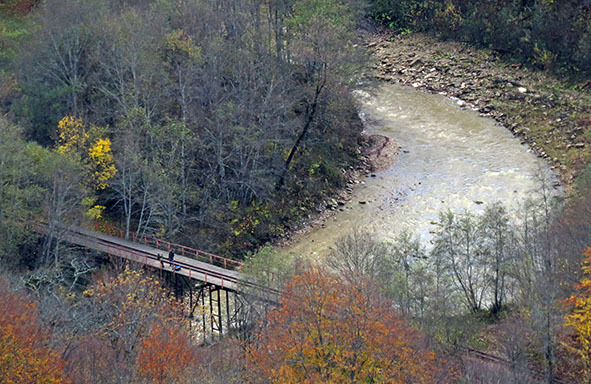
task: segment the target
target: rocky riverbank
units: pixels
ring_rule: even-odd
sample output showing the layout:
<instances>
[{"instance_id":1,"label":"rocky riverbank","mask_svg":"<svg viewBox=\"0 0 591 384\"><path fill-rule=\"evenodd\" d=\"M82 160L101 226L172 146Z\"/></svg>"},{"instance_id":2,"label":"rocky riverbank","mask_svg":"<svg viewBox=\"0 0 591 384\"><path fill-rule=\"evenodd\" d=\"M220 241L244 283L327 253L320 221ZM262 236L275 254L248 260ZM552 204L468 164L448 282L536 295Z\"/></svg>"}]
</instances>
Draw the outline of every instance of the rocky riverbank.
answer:
<instances>
[{"instance_id":1,"label":"rocky riverbank","mask_svg":"<svg viewBox=\"0 0 591 384\"><path fill-rule=\"evenodd\" d=\"M400 150L400 145L388 137L381 135L368 135L363 133L361 138L362 140L359 148L360 156L359 163L355 166L351 166L347 169L342 170L346 183L345 187L336 192L334 196L323 201L316 207L316 212L312 213L297 223L287 232L285 236L277 240L275 245L279 247L287 247L294 241L319 227L324 227L326 222L335 212L346 210L345 206L350 203L353 192L356 186L364 184L367 177L375 177L376 173L387 169L395 163Z\"/></svg>"},{"instance_id":2,"label":"rocky riverbank","mask_svg":"<svg viewBox=\"0 0 591 384\"><path fill-rule=\"evenodd\" d=\"M382 80L396 82L426 91L444 94L455 100L459 106L476 110L483 116L492 118L509 129L541 157L550 161L564 183L571 184L575 178L591 160L591 81L575 84L569 84L541 71L533 71L517 63L509 63L491 51L474 48L460 43L442 41L425 34L395 35L387 31L367 35L367 45L372 51L376 60L377 77Z\"/></svg>"}]
</instances>

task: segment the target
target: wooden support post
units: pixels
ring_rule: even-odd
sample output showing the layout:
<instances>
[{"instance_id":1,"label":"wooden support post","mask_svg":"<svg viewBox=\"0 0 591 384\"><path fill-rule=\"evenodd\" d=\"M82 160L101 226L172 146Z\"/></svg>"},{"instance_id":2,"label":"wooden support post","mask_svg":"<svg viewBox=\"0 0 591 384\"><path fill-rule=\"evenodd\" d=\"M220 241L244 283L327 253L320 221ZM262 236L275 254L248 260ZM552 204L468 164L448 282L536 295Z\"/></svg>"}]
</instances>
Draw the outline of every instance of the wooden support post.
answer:
<instances>
[{"instance_id":1,"label":"wooden support post","mask_svg":"<svg viewBox=\"0 0 591 384\"><path fill-rule=\"evenodd\" d=\"M212 334L213 337L214 327L214 319L213 310L212 293L211 286L209 286L209 300L210 318L210 322Z\"/></svg>"},{"instance_id":2,"label":"wooden support post","mask_svg":"<svg viewBox=\"0 0 591 384\"><path fill-rule=\"evenodd\" d=\"M235 324L234 325L237 330L240 326L239 324L238 313L239 308L238 303L237 292L234 292L234 320Z\"/></svg>"},{"instance_id":3,"label":"wooden support post","mask_svg":"<svg viewBox=\"0 0 591 384\"><path fill-rule=\"evenodd\" d=\"M231 291L225 290L226 302L226 306L227 324L227 332L229 333L231 327L230 324L230 302L229 298L230 292Z\"/></svg>"},{"instance_id":4,"label":"wooden support post","mask_svg":"<svg viewBox=\"0 0 591 384\"><path fill-rule=\"evenodd\" d=\"M193 291L191 286L189 284L189 299L190 297L189 306L189 318L192 319L193 317L193 310L192 312L193 304ZM189 323L191 323L190 321Z\"/></svg>"},{"instance_id":5,"label":"wooden support post","mask_svg":"<svg viewBox=\"0 0 591 384\"><path fill-rule=\"evenodd\" d=\"M223 333L222 312L220 296L220 292L221 290L219 287L217 290L218 314L218 329L220 336L221 337Z\"/></svg>"},{"instance_id":6,"label":"wooden support post","mask_svg":"<svg viewBox=\"0 0 591 384\"><path fill-rule=\"evenodd\" d=\"M174 280L174 289L175 299L179 300L178 299L178 278L177 274L173 272Z\"/></svg>"},{"instance_id":7,"label":"wooden support post","mask_svg":"<svg viewBox=\"0 0 591 384\"><path fill-rule=\"evenodd\" d=\"M206 324L205 311L203 310L205 306L205 287L204 285L201 289L201 294L202 312L202 316L203 336L203 340L205 343L206 339Z\"/></svg>"}]
</instances>

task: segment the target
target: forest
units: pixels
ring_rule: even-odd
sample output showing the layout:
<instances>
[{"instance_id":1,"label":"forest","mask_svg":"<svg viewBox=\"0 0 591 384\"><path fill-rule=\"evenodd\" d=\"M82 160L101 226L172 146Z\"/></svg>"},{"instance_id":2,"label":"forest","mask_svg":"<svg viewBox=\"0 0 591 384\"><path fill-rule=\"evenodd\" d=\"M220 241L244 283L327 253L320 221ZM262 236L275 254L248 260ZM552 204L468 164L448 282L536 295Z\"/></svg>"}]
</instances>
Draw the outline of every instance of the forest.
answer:
<instances>
[{"instance_id":1,"label":"forest","mask_svg":"<svg viewBox=\"0 0 591 384\"><path fill-rule=\"evenodd\" d=\"M374 17L388 24L390 28L402 31L407 30L432 30L444 38L466 41L476 45L491 48L508 55L517 60L524 60L541 69L551 69L557 72L588 78L591 68L591 4L584 0L514 0L506 1L494 0L490 1L452 0L439 1L435 0L371 0L371 12Z\"/></svg>"},{"instance_id":2,"label":"forest","mask_svg":"<svg viewBox=\"0 0 591 384\"><path fill-rule=\"evenodd\" d=\"M76 199L79 212L109 217L129 231L156 233L215 251L239 254L282 234L288 224L313 207L318 199L343 182L340 170L355 161L360 127L346 84L354 81L363 54L354 43L353 10L337 2L331 5L312 1L294 8L280 2L262 8L262 4L166 1L122 5L116 1L51 2L29 16L28 34L11 40L23 48L10 60L15 71L3 74L14 82L6 82L4 105L11 120L3 123L11 134L55 152L66 152L71 172L60 181L73 184L57 186L67 193L58 198L72 216L78 215L67 200ZM90 181L101 162L88 151L106 139L103 148L116 172L102 175L104 182ZM86 190L74 191L79 178Z\"/></svg>"},{"instance_id":3,"label":"forest","mask_svg":"<svg viewBox=\"0 0 591 384\"><path fill-rule=\"evenodd\" d=\"M441 210L429 246L410 231L389 242L361 229L339 239L321 265L304 253L291 259L274 246L350 184L350 170L364 170L362 147L369 145L353 90L373 87L372 58L363 34L384 30L397 35L423 32L497 51L509 62L517 61L567 82L588 80L591 73L591 7L586 1L536 0L479 2L459 0L8 0L0 3L0 383L15 383L395 383L588 383L591 379L591 166L580 163L563 197L551 193L551 181L540 177L538 190L516 209L493 203L480 212ZM187 300L180 299L157 271L67 242L69 228L91 227L94 223L120 228L123 237L152 236L240 260L249 279L281 293L279 302L254 303L239 329L206 338L196 320L207 315L207 306L198 307L195 319L186 317ZM497 358L496 364L478 357L483 354Z\"/></svg>"}]
</instances>

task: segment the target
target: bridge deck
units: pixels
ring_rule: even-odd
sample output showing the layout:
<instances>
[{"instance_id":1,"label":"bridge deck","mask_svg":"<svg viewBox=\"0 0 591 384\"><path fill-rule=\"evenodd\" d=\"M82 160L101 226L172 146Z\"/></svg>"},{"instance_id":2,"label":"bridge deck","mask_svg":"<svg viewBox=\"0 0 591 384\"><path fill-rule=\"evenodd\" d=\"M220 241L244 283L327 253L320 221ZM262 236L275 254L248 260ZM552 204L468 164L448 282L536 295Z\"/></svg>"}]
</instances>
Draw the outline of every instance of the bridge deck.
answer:
<instances>
[{"instance_id":1,"label":"bridge deck","mask_svg":"<svg viewBox=\"0 0 591 384\"><path fill-rule=\"evenodd\" d=\"M167 252L153 247L97 232L79 228L75 228L67 231L63 238L63 240L85 247L117 256L152 267L158 269L163 269L206 283L230 290L237 290L239 281L248 281L241 273L223 268L180 255L175 255L174 264L182 268L178 271L174 270L168 261ZM159 260L158 255L163 256Z\"/></svg>"}]
</instances>

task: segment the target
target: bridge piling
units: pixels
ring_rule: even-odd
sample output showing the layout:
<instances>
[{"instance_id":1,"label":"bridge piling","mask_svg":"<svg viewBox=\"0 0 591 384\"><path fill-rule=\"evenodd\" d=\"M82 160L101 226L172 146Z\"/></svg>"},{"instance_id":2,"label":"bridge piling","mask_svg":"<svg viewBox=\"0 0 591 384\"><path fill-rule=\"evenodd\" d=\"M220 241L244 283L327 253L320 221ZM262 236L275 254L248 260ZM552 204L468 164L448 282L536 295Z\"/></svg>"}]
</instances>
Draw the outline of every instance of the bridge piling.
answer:
<instances>
[{"instance_id":1,"label":"bridge piling","mask_svg":"<svg viewBox=\"0 0 591 384\"><path fill-rule=\"evenodd\" d=\"M222 313L220 295L220 291L221 291L218 287L217 292L217 297L218 313L219 333L220 335L223 334L223 328Z\"/></svg>"},{"instance_id":2,"label":"bridge piling","mask_svg":"<svg viewBox=\"0 0 591 384\"><path fill-rule=\"evenodd\" d=\"M230 292L229 291L225 291L226 307L226 312L227 326L228 332L231 328L230 321L230 305L229 296Z\"/></svg>"},{"instance_id":3,"label":"bridge piling","mask_svg":"<svg viewBox=\"0 0 591 384\"><path fill-rule=\"evenodd\" d=\"M205 307L205 296L204 294L205 290L205 286L202 286L201 291L202 316L203 336L203 340L205 343L207 335L206 328L206 322L205 311L203 310Z\"/></svg>"}]
</instances>

